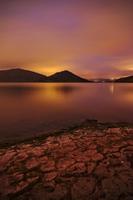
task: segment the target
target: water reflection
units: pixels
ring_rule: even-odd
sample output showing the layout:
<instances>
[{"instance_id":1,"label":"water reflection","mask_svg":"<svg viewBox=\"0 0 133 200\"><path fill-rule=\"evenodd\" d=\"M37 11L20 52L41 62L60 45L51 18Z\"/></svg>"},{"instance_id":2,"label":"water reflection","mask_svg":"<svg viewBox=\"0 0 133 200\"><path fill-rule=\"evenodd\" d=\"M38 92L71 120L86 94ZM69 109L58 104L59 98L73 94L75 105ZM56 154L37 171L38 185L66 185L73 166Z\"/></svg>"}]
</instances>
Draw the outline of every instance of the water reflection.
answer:
<instances>
[{"instance_id":1,"label":"water reflection","mask_svg":"<svg viewBox=\"0 0 133 200\"><path fill-rule=\"evenodd\" d=\"M28 94L35 92L45 92L50 91L48 90L54 91L58 93L59 91L62 94L69 94L73 93L73 92L78 90L82 88L78 85L73 86L71 85L65 85L53 84L55 85L51 84L44 84L46 85L40 84L36 85L34 84L30 85L29 83L28 85L22 84L17 84L19 85L13 84L10 85L6 84L1 84L0 87L0 94L5 93L3 94L14 95L18 95L22 94L23 95Z\"/></svg>"},{"instance_id":2,"label":"water reflection","mask_svg":"<svg viewBox=\"0 0 133 200\"><path fill-rule=\"evenodd\" d=\"M0 94L3 95L1 94L5 95L3 94L10 96L10 95L13 96L18 96L32 93L37 91L39 88L34 87L30 86L26 86L22 85L24 86L21 86L17 85L19 86L15 85L17 86L13 85L8 85L6 86L0 86Z\"/></svg>"},{"instance_id":3,"label":"water reflection","mask_svg":"<svg viewBox=\"0 0 133 200\"><path fill-rule=\"evenodd\" d=\"M2 141L8 139L12 140L17 139L21 139L32 136L38 134L43 131L51 131L70 125L75 122L80 121L86 118L95 118L101 121L122 121L133 122L133 116L132 118L133 108L133 84L114 84L110 83L106 84L63 84L61 83L57 84L49 83L41 84L43 83L25 84L21 83L17 84L9 84L0 84L0 138Z\"/></svg>"},{"instance_id":4,"label":"water reflection","mask_svg":"<svg viewBox=\"0 0 133 200\"><path fill-rule=\"evenodd\" d=\"M60 85L60 86L53 88L58 92L59 92L63 94L70 94L74 92L76 92L76 91L81 89L81 87L77 85L78 86L74 85L76 86L68 85L64 86L66 85Z\"/></svg>"},{"instance_id":5,"label":"water reflection","mask_svg":"<svg viewBox=\"0 0 133 200\"><path fill-rule=\"evenodd\" d=\"M110 91L113 95L114 93L114 84L112 84L114 83L110 84Z\"/></svg>"}]
</instances>

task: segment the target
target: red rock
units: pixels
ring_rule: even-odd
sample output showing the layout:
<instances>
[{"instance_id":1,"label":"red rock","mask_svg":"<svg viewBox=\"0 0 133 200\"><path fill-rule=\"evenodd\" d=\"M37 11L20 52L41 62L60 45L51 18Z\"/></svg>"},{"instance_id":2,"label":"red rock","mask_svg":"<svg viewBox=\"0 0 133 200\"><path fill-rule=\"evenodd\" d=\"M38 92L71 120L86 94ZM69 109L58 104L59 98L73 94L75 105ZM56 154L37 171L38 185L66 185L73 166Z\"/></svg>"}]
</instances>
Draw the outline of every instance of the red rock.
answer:
<instances>
[{"instance_id":1,"label":"red rock","mask_svg":"<svg viewBox=\"0 0 133 200\"><path fill-rule=\"evenodd\" d=\"M122 163L120 159L118 158L110 158L108 159L110 164L110 165L115 167L116 166L122 165Z\"/></svg>"},{"instance_id":2,"label":"red rock","mask_svg":"<svg viewBox=\"0 0 133 200\"><path fill-rule=\"evenodd\" d=\"M65 170L69 167L75 163L74 159L60 159L58 162L57 167L59 171Z\"/></svg>"},{"instance_id":3,"label":"red rock","mask_svg":"<svg viewBox=\"0 0 133 200\"><path fill-rule=\"evenodd\" d=\"M48 162L48 157L46 156L41 157L39 158L39 162L42 164L44 164Z\"/></svg>"},{"instance_id":4,"label":"red rock","mask_svg":"<svg viewBox=\"0 0 133 200\"><path fill-rule=\"evenodd\" d=\"M88 200L90 198L91 200L90 196L92 193L95 187L96 181L95 183L95 179L91 178L87 178L83 177L81 179L80 177L76 183L75 182L72 188L72 199L75 200Z\"/></svg>"},{"instance_id":5,"label":"red rock","mask_svg":"<svg viewBox=\"0 0 133 200\"><path fill-rule=\"evenodd\" d=\"M21 182L18 184L17 185L14 191L11 192L13 193L17 193L21 191L27 187L31 184L37 181L38 179L38 177L32 177L34 178L30 178L26 180Z\"/></svg>"},{"instance_id":6,"label":"red rock","mask_svg":"<svg viewBox=\"0 0 133 200\"><path fill-rule=\"evenodd\" d=\"M5 189L4 194L8 196L8 195L15 194L21 192L31 184L35 183L38 179L38 177L33 177L35 178L30 178L26 180L20 181L22 182L17 183L17 185L10 185L6 188Z\"/></svg>"},{"instance_id":7,"label":"red rock","mask_svg":"<svg viewBox=\"0 0 133 200\"><path fill-rule=\"evenodd\" d=\"M61 145L65 144L69 144L73 141L72 140L69 135L70 134L66 135L64 133L64 135L60 137L58 141L60 144Z\"/></svg>"},{"instance_id":8,"label":"red rock","mask_svg":"<svg viewBox=\"0 0 133 200\"><path fill-rule=\"evenodd\" d=\"M61 184L57 184L53 191L51 192L47 191L49 192L45 192L44 196L45 198L45 200L53 200L51 199L58 200L63 200L67 199L65 200L69 199L67 197L67 187L66 189L65 185ZM41 200L43 198L39 199Z\"/></svg>"},{"instance_id":9,"label":"red rock","mask_svg":"<svg viewBox=\"0 0 133 200\"><path fill-rule=\"evenodd\" d=\"M21 181L23 179L24 175L21 173L17 172L15 173L11 176L17 180L17 181Z\"/></svg>"},{"instance_id":10,"label":"red rock","mask_svg":"<svg viewBox=\"0 0 133 200\"><path fill-rule=\"evenodd\" d=\"M55 188L56 185L54 180L50 181L46 181L43 177L42 181L44 189L48 192L52 192L56 189Z\"/></svg>"},{"instance_id":11,"label":"red rock","mask_svg":"<svg viewBox=\"0 0 133 200\"><path fill-rule=\"evenodd\" d=\"M1 155L0 162L0 171L6 170L4 169L7 167L7 163L8 165L10 160L11 161L14 157L16 153L13 151L7 151L2 157Z\"/></svg>"},{"instance_id":12,"label":"red rock","mask_svg":"<svg viewBox=\"0 0 133 200\"><path fill-rule=\"evenodd\" d=\"M27 161L25 167L26 165L26 168L30 170L31 169L35 168L39 166L39 164L38 160L34 159L36 158L32 158Z\"/></svg>"},{"instance_id":13,"label":"red rock","mask_svg":"<svg viewBox=\"0 0 133 200\"><path fill-rule=\"evenodd\" d=\"M98 153L94 153L96 154L93 154L92 159L94 161L100 161L104 158L102 154Z\"/></svg>"},{"instance_id":14,"label":"red rock","mask_svg":"<svg viewBox=\"0 0 133 200\"><path fill-rule=\"evenodd\" d=\"M30 153L38 157L42 156L44 153L44 152L43 148L39 147L34 147L31 151Z\"/></svg>"},{"instance_id":15,"label":"red rock","mask_svg":"<svg viewBox=\"0 0 133 200\"><path fill-rule=\"evenodd\" d=\"M96 168L94 172L95 176L96 174L98 178L106 178L111 177L115 174L113 174L111 169L110 171L107 166L105 164L101 163L96 167Z\"/></svg>"},{"instance_id":16,"label":"red rock","mask_svg":"<svg viewBox=\"0 0 133 200\"><path fill-rule=\"evenodd\" d=\"M32 144L22 144L21 146L20 144L20 149L28 149L33 147Z\"/></svg>"},{"instance_id":17,"label":"red rock","mask_svg":"<svg viewBox=\"0 0 133 200\"><path fill-rule=\"evenodd\" d=\"M18 159L22 161L26 160L28 157L28 155L26 151L24 150L25 151L20 151L17 156L17 160Z\"/></svg>"},{"instance_id":18,"label":"red rock","mask_svg":"<svg viewBox=\"0 0 133 200\"><path fill-rule=\"evenodd\" d=\"M55 171L51 171L53 172L46 173L44 176L44 180L47 182L51 181L56 178L58 173Z\"/></svg>"},{"instance_id":19,"label":"red rock","mask_svg":"<svg viewBox=\"0 0 133 200\"><path fill-rule=\"evenodd\" d=\"M96 144L90 144L89 149L92 150L96 150L97 146Z\"/></svg>"},{"instance_id":20,"label":"red rock","mask_svg":"<svg viewBox=\"0 0 133 200\"><path fill-rule=\"evenodd\" d=\"M91 174L92 172L95 168L96 164L93 162L89 162L87 165L87 170L88 174Z\"/></svg>"},{"instance_id":21,"label":"red rock","mask_svg":"<svg viewBox=\"0 0 133 200\"><path fill-rule=\"evenodd\" d=\"M132 141L131 139L127 141L128 145L129 145L133 146L133 139Z\"/></svg>"},{"instance_id":22,"label":"red rock","mask_svg":"<svg viewBox=\"0 0 133 200\"><path fill-rule=\"evenodd\" d=\"M133 135L133 128L127 128L127 133Z\"/></svg>"},{"instance_id":23,"label":"red rock","mask_svg":"<svg viewBox=\"0 0 133 200\"><path fill-rule=\"evenodd\" d=\"M105 132L110 134L113 133L120 134L121 132L121 128L110 128Z\"/></svg>"},{"instance_id":24,"label":"red rock","mask_svg":"<svg viewBox=\"0 0 133 200\"><path fill-rule=\"evenodd\" d=\"M91 159L93 155L94 154L98 152L95 150L87 150L83 152L82 152L78 150L74 150L76 151L72 152L72 155L73 159L74 159L78 162L89 162Z\"/></svg>"},{"instance_id":25,"label":"red rock","mask_svg":"<svg viewBox=\"0 0 133 200\"><path fill-rule=\"evenodd\" d=\"M115 199L119 199L119 195L120 196L125 194L126 195L128 191L127 185L122 182L121 180L116 177L112 177L110 178L108 177L107 179L103 179L102 183L102 187L105 197L105 199L111 199L111 200Z\"/></svg>"},{"instance_id":26,"label":"red rock","mask_svg":"<svg viewBox=\"0 0 133 200\"><path fill-rule=\"evenodd\" d=\"M67 169L66 168L66 172L65 173L72 176L76 174L79 175L77 174L81 174L85 172L86 170L86 168L85 163L81 162L77 163L76 163L71 166Z\"/></svg>"},{"instance_id":27,"label":"red rock","mask_svg":"<svg viewBox=\"0 0 133 200\"><path fill-rule=\"evenodd\" d=\"M47 162L41 165L40 170L43 172L47 172L56 170L55 169L55 162L52 160L48 160Z\"/></svg>"}]
</instances>

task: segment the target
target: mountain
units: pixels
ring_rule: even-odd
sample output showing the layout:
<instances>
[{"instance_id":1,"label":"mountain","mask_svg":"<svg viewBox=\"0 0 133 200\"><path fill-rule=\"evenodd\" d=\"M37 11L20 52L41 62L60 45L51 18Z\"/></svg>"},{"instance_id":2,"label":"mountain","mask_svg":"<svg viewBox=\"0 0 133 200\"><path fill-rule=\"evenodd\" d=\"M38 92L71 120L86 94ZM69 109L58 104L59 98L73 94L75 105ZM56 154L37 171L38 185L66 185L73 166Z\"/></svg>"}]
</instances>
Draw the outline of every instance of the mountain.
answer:
<instances>
[{"instance_id":1,"label":"mountain","mask_svg":"<svg viewBox=\"0 0 133 200\"><path fill-rule=\"evenodd\" d=\"M48 77L50 83L51 82L90 82L88 80L80 77L76 75L69 71L65 70L65 71L58 72Z\"/></svg>"},{"instance_id":2,"label":"mountain","mask_svg":"<svg viewBox=\"0 0 133 200\"><path fill-rule=\"evenodd\" d=\"M2 70L0 72L0 82L47 82L47 77L45 75L41 75L41 74L26 70L18 68L14 68L16 69Z\"/></svg>"},{"instance_id":3,"label":"mountain","mask_svg":"<svg viewBox=\"0 0 133 200\"><path fill-rule=\"evenodd\" d=\"M123 77L116 80L114 81L117 82L129 83L133 83L133 76L126 76L128 77Z\"/></svg>"},{"instance_id":4,"label":"mountain","mask_svg":"<svg viewBox=\"0 0 133 200\"><path fill-rule=\"evenodd\" d=\"M16 69L2 70L0 72L0 82L89 82L88 80L80 77L74 74L73 73L66 70L67 71L58 72L48 77L44 75L34 72L18 68L14 68Z\"/></svg>"}]
</instances>

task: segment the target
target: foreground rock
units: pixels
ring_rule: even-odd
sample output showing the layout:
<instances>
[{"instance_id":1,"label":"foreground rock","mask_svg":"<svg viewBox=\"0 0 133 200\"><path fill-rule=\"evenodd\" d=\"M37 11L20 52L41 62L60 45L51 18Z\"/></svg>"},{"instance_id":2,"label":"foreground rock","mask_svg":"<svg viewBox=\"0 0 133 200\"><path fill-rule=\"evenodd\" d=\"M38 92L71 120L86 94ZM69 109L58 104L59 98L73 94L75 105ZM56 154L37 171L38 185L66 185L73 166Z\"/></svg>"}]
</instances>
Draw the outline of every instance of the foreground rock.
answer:
<instances>
[{"instance_id":1,"label":"foreground rock","mask_svg":"<svg viewBox=\"0 0 133 200\"><path fill-rule=\"evenodd\" d=\"M25 143L16 145L0 150L0 199L5 200L72 200L129 200L133 199L133 128L126 127L109 128L105 127L100 129L88 126L82 126L84 127L76 128L72 132L67 132L59 136L52 136L45 139L37 140L37 139L27 144Z\"/></svg>"}]
</instances>

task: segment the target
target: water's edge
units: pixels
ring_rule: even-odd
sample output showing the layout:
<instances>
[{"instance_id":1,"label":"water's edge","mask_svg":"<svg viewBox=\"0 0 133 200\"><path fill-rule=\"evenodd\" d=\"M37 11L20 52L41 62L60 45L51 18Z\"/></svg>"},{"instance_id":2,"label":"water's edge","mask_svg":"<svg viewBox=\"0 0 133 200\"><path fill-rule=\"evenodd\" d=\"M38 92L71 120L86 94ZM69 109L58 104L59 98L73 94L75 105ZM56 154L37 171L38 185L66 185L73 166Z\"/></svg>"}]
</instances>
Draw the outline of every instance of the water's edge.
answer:
<instances>
[{"instance_id":1,"label":"water's edge","mask_svg":"<svg viewBox=\"0 0 133 200\"><path fill-rule=\"evenodd\" d=\"M104 130L110 128L125 128L123 127L129 128L133 128L133 123L123 122L100 122L94 119L87 119L79 123L79 122L70 126L66 128L55 131L44 133L40 134L39 136L35 136L19 140L9 141L4 142L0 142L0 149L3 148L7 148L11 146L16 145L23 143L28 144L26 143L31 143L35 140L39 142L40 141L45 139L50 136L50 137L55 136L61 135L68 132L70 133L74 130L81 128L81 129L87 127L90 129L95 130Z\"/></svg>"}]
</instances>

